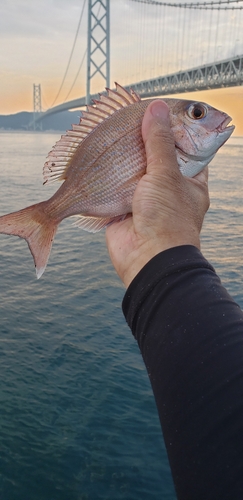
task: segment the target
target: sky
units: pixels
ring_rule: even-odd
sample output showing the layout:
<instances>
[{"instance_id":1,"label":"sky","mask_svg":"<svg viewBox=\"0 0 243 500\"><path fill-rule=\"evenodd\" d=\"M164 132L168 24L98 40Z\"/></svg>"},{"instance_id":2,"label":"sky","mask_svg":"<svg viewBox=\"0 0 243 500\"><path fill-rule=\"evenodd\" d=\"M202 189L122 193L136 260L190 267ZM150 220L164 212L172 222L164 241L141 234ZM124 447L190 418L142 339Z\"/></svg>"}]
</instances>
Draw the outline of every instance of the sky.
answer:
<instances>
[{"instance_id":1,"label":"sky","mask_svg":"<svg viewBox=\"0 0 243 500\"><path fill-rule=\"evenodd\" d=\"M241 12L216 13L218 22L209 12L192 12L185 17L179 8L173 11L159 7L154 7L128 0L110 0L111 20L111 82L117 81L123 85L172 72L180 60L180 69L186 69L215 58L223 58L231 55L232 46L238 46L238 53L243 53L241 42L243 16ZM11 114L16 112L33 110L33 84L41 84L43 109L51 107L57 95L68 63L84 0L0 0L0 114ZM230 114L236 127L235 135L243 135L243 87L232 87L212 91L184 94L180 97L204 101ZM87 47L87 0L75 48L65 83L55 104L63 102L68 94ZM86 91L86 59L82 68L68 100L84 96ZM94 87L101 84L96 82L91 90L95 92L103 89ZM187 35L192 27L192 36Z\"/></svg>"}]
</instances>

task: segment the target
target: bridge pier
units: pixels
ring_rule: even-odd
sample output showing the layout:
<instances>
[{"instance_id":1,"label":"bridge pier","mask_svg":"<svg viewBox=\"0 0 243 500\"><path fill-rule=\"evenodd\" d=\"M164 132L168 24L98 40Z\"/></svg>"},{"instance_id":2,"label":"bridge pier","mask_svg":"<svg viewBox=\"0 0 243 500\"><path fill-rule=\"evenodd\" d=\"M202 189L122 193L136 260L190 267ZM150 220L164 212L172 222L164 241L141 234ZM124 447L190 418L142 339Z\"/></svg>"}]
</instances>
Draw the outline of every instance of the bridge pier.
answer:
<instances>
[{"instance_id":1,"label":"bridge pier","mask_svg":"<svg viewBox=\"0 0 243 500\"><path fill-rule=\"evenodd\" d=\"M33 129L35 130L40 129L38 130L42 130L42 121L37 121L37 119L40 115L42 113L41 96L41 86L42 85L38 84L39 85L33 84Z\"/></svg>"}]
</instances>

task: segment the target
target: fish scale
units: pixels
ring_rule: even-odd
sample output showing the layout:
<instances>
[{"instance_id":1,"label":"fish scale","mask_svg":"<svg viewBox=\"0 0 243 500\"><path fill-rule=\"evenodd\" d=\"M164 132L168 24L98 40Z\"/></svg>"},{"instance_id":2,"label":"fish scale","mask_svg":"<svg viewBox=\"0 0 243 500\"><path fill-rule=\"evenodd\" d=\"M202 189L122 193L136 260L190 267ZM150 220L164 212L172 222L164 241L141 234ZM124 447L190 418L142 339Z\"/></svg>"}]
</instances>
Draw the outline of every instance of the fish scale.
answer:
<instances>
[{"instance_id":1,"label":"fish scale","mask_svg":"<svg viewBox=\"0 0 243 500\"><path fill-rule=\"evenodd\" d=\"M13 213L0 217L0 232L19 236L26 239L33 257L38 278L43 274L50 254L53 240L60 222L65 218L77 215L76 225L90 232L96 232L115 221L123 220L126 215L132 211L132 199L137 183L146 171L146 156L141 131L141 126L145 110L153 99L142 100L132 89L128 91L116 83L116 90L107 89L92 106L87 106L87 110L83 112L79 124L74 125L56 144L50 152L43 168L44 184L58 180L64 182L50 199ZM175 142L178 165L183 175L193 177L203 169L212 159L219 148L229 137L234 130L234 126L227 126L232 119L226 114L200 102L165 98L170 111L170 120Z\"/></svg>"}]
</instances>

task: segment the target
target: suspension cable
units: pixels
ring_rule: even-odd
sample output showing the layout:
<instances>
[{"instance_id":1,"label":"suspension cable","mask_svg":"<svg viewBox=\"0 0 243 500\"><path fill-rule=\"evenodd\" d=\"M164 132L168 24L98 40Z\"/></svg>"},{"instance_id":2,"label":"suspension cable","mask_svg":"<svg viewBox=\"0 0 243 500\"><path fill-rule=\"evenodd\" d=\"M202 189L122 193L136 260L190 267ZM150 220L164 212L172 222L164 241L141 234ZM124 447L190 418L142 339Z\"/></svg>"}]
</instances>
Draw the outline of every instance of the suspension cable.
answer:
<instances>
[{"instance_id":1,"label":"suspension cable","mask_svg":"<svg viewBox=\"0 0 243 500\"><path fill-rule=\"evenodd\" d=\"M211 59L210 58L210 47L211 43L212 27L212 19L213 11L211 10L210 14L209 27L209 31L207 47L207 60Z\"/></svg>"},{"instance_id":2,"label":"suspension cable","mask_svg":"<svg viewBox=\"0 0 243 500\"><path fill-rule=\"evenodd\" d=\"M86 56L87 54L87 48L86 48L82 59L77 72L71 87L69 91L64 100L65 103L68 98L76 82L80 72Z\"/></svg>"},{"instance_id":3,"label":"suspension cable","mask_svg":"<svg viewBox=\"0 0 243 500\"><path fill-rule=\"evenodd\" d=\"M219 20L220 12L220 8L218 8L217 18L216 25L216 30L214 46L214 60L216 60L217 61L219 57L218 50L218 36Z\"/></svg>"},{"instance_id":4,"label":"suspension cable","mask_svg":"<svg viewBox=\"0 0 243 500\"><path fill-rule=\"evenodd\" d=\"M235 6L235 4L242 3L243 0L216 0L215 2L211 1L206 1L202 3L197 2L195 3L177 3L161 2L157 0L129 0L135 2L142 3L146 3L152 5L169 6L167 7L184 8L206 10L208 9L213 10L219 9L224 10L243 10L243 5ZM234 4L234 6L229 6L229 4Z\"/></svg>"},{"instance_id":5,"label":"suspension cable","mask_svg":"<svg viewBox=\"0 0 243 500\"><path fill-rule=\"evenodd\" d=\"M84 1L80 16L76 32L74 39L73 45L71 51L67 65L62 81L60 87L54 100L51 106L52 108L58 98L61 91L68 72L71 61L75 47L77 39L81 24L83 16L86 0L84 0Z\"/></svg>"}]
</instances>

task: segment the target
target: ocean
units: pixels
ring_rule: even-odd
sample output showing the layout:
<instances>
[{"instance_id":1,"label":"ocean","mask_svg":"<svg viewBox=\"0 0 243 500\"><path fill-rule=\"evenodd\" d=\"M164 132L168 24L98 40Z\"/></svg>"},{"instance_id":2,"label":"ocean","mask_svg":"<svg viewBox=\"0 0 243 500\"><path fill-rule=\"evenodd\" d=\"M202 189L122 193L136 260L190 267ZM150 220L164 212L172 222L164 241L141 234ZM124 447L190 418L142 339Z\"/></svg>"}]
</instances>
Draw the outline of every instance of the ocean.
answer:
<instances>
[{"instance_id":1,"label":"ocean","mask_svg":"<svg viewBox=\"0 0 243 500\"><path fill-rule=\"evenodd\" d=\"M137 345L126 323L121 310L124 288L111 265L106 249L104 231L93 235L72 226L71 220L65 220L59 228L46 271L41 280L36 280L33 262L26 242L15 237L0 235L0 485L0 500L176 500L156 407L147 374ZM232 138L217 154L210 167L211 208L207 214L202 234L202 252L214 266L228 290L239 304L243 307L243 198L243 138ZM60 135L55 133L0 132L0 215L48 198L58 188L58 183L42 187L42 168L46 155Z\"/></svg>"}]
</instances>

